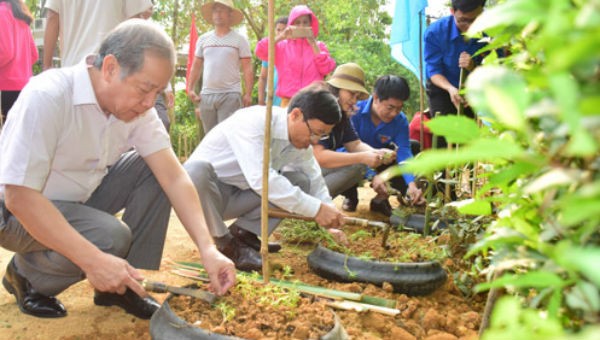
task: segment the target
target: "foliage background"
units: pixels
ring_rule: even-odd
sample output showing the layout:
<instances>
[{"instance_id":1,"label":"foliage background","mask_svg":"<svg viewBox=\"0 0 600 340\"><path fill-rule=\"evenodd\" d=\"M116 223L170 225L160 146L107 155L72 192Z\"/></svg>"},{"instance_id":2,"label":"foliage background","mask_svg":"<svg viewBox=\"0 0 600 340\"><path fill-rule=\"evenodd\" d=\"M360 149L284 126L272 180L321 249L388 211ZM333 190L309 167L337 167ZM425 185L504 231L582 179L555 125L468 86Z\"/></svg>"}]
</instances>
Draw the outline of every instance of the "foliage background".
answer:
<instances>
[{"instance_id":1,"label":"foliage background","mask_svg":"<svg viewBox=\"0 0 600 340\"><path fill-rule=\"evenodd\" d=\"M392 59L388 43L389 31L392 19L385 10L386 0L342 0L320 1L315 0L301 1L294 0L290 1L276 1L275 17L286 16L292 7L299 4L306 4L314 11L320 23L319 40L324 41L338 65L348 62L355 62L362 66L367 76L367 86L369 90L377 77L386 74L394 74L408 78L412 92L410 100L405 104L405 112L411 116L418 108L418 81L409 71ZM187 52L191 14L195 14L199 35L213 28L203 20L200 12L201 2L188 0L165 0L157 2L153 19L161 23L172 36L177 46ZM234 0L235 5L244 13L247 33L252 50L258 40L268 35L267 28L267 0ZM254 57L254 70L257 75L260 68L260 61ZM178 14L176 19L173 13Z\"/></svg>"}]
</instances>

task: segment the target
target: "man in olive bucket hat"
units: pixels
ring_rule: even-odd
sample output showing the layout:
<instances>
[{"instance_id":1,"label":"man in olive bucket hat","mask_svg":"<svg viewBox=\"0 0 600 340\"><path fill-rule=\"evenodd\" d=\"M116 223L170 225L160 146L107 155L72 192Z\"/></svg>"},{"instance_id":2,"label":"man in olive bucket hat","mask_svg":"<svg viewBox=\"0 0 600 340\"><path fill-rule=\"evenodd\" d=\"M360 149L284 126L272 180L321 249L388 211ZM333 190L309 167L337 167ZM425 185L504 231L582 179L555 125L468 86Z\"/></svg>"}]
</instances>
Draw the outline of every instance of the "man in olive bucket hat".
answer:
<instances>
[{"instance_id":1,"label":"man in olive bucket hat","mask_svg":"<svg viewBox=\"0 0 600 340\"><path fill-rule=\"evenodd\" d=\"M346 211L355 211L358 203L357 185L364 177L367 167L376 168L380 166L393 163L395 158L395 151L388 149L376 149L361 141L350 120L350 116L356 111L355 105L357 101L369 98L369 93L365 87L365 77L364 72L360 66L354 63L347 63L337 67L327 83L332 93L337 97L339 105L343 113L341 121L333 129L328 139L320 141L317 145L313 146L314 155L322 169L322 173L332 198L342 193L345 197L342 208Z\"/></svg>"},{"instance_id":2,"label":"man in olive bucket hat","mask_svg":"<svg viewBox=\"0 0 600 340\"><path fill-rule=\"evenodd\" d=\"M252 67L250 46L247 39L230 27L240 24L243 19L243 15L241 11L235 8L231 0L217 0L206 2L201 8L201 13L206 22L213 25L215 29L200 36L197 41L194 60L190 72L190 78L187 87L188 95L193 102L199 104L199 118L202 122L205 134L240 108L249 106L253 103L251 97L254 79ZM202 83L200 95L196 91L196 85L202 75ZM242 97L240 70L242 70L244 81L244 89Z\"/></svg>"}]
</instances>

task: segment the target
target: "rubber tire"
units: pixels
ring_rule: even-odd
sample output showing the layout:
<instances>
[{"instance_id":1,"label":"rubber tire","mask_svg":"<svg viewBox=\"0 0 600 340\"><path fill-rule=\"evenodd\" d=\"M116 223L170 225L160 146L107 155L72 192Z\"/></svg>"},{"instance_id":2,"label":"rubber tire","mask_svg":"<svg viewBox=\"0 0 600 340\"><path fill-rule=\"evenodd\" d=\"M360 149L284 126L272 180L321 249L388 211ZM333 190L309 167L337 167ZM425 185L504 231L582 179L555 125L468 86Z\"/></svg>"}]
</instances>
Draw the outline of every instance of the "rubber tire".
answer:
<instances>
[{"instance_id":1,"label":"rubber tire","mask_svg":"<svg viewBox=\"0 0 600 340\"><path fill-rule=\"evenodd\" d=\"M208 331L194 326L177 316L169 306L169 301L174 295L170 294L165 300L159 309L153 315L150 321L150 334L152 339L157 340L170 340L174 339L181 340L237 340L243 340L241 338L214 333ZM345 340L349 339L348 335L335 312L331 311L334 315L335 319L335 324L333 329L329 332L321 337L322 340Z\"/></svg>"},{"instance_id":2,"label":"rubber tire","mask_svg":"<svg viewBox=\"0 0 600 340\"><path fill-rule=\"evenodd\" d=\"M332 251L320 245L307 257L309 268L321 277L338 282L358 282L371 283L381 287L385 281L391 284L395 293L400 293L412 296L420 296L430 294L445 283L448 275L438 262L402 263L392 263L376 261L369 261Z\"/></svg>"},{"instance_id":3,"label":"rubber tire","mask_svg":"<svg viewBox=\"0 0 600 340\"><path fill-rule=\"evenodd\" d=\"M411 231L416 233L423 234L425 221L425 216L421 214L412 214L407 217L402 217L392 214L390 218L390 224L397 228L403 228L400 230L407 231ZM446 229L447 225L444 221L440 220L436 228L431 230L430 229L430 233L434 233L440 230ZM430 222L434 222L438 219L433 218Z\"/></svg>"}]
</instances>

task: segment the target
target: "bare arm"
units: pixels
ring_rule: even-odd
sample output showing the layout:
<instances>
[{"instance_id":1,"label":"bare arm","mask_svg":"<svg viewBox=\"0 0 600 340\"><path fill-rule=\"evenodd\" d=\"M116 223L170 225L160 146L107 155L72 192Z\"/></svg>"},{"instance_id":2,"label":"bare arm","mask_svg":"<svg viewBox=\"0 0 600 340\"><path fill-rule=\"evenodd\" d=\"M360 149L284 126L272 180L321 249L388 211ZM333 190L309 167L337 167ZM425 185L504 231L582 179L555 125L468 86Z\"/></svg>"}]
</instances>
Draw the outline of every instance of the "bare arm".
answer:
<instances>
[{"instance_id":1,"label":"bare arm","mask_svg":"<svg viewBox=\"0 0 600 340\"><path fill-rule=\"evenodd\" d=\"M251 58L241 58L241 65L244 78L244 85L245 89L243 97L243 106L246 107L252 105L252 91L254 83L254 77L252 65Z\"/></svg>"},{"instance_id":2,"label":"bare arm","mask_svg":"<svg viewBox=\"0 0 600 340\"><path fill-rule=\"evenodd\" d=\"M235 282L235 271L233 262L218 251L208 230L202 207L196 190L191 180L171 149L164 149L144 158L145 159L170 201L177 215L199 251L204 265L211 280L211 286L216 293L220 295L224 294Z\"/></svg>"},{"instance_id":3,"label":"bare arm","mask_svg":"<svg viewBox=\"0 0 600 340\"><path fill-rule=\"evenodd\" d=\"M261 105L265 105L266 103L266 88L268 71L267 67L261 66L261 70L258 81L258 104Z\"/></svg>"},{"instance_id":4,"label":"bare arm","mask_svg":"<svg viewBox=\"0 0 600 340\"><path fill-rule=\"evenodd\" d=\"M320 166L326 168L336 168L356 164L364 164L370 167L375 168L381 165L383 161L383 152L375 149L364 143L359 140L355 140L344 144L344 146L349 152L339 152L327 149L326 149L321 145L313 145L313 152Z\"/></svg>"},{"instance_id":5,"label":"bare arm","mask_svg":"<svg viewBox=\"0 0 600 340\"><path fill-rule=\"evenodd\" d=\"M47 9L46 26L44 34L44 45L43 68L44 70L52 68L52 62L54 53L58 39L59 35L59 14L51 9Z\"/></svg>"},{"instance_id":6,"label":"bare arm","mask_svg":"<svg viewBox=\"0 0 600 340\"><path fill-rule=\"evenodd\" d=\"M30 235L42 244L66 257L79 267L85 274L89 282L97 289L101 291L115 292L123 294L128 286L141 296L146 296L145 291L137 281L143 279L142 275L125 260L103 252L77 232L51 202L38 191L22 186L6 185L5 190L5 202L7 207L20 222Z\"/></svg>"},{"instance_id":7,"label":"bare arm","mask_svg":"<svg viewBox=\"0 0 600 340\"><path fill-rule=\"evenodd\" d=\"M196 90L196 86L203 72L203 67L204 59L195 57L190 71L190 77L189 82L190 83L186 84L187 88L187 92L190 99L195 103L200 103L200 97Z\"/></svg>"}]
</instances>

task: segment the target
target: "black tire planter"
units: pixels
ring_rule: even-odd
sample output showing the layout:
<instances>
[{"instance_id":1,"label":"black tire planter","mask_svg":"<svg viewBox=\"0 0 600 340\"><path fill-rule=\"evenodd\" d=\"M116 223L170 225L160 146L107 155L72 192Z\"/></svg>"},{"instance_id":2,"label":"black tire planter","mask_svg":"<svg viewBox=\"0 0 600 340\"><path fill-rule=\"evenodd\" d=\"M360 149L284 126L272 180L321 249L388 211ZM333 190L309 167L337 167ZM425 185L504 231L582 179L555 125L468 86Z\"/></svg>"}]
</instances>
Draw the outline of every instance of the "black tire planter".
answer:
<instances>
[{"instance_id":1,"label":"black tire planter","mask_svg":"<svg viewBox=\"0 0 600 340\"><path fill-rule=\"evenodd\" d=\"M403 230L423 234L425 222L425 216L421 214L412 214L405 217L401 217L397 215L392 214L390 218L390 224L395 227L400 228ZM439 219L439 221L435 228L430 229L430 233L434 233L441 230L445 229L448 227L445 221ZM432 223L438 220L434 216L430 220L431 224Z\"/></svg>"},{"instance_id":2,"label":"black tire planter","mask_svg":"<svg viewBox=\"0 0 600 340\"><path fill-rule=\"evenodd\" d=\"M420 296L430 294L445 283L448 275L438 262L400 263L390 263L364 260L333 251L319 245L308 257L308 264L312 271L324 278L340 282L358 282L371 283L381 287L384 282L392 284L394 293L402 293L411 296Z\"/></svg>"},{"instance_id":3,"label":"black tire planter","mask_svg":"<svg viewBox=\"0 0 600 340\"><path fill-rule=\"evenodd\" d=\"M150 321L150 336L155 340L212 340L243 340L242 338L214 333L197 327L190 324L176 315L169 305L169 301L174 295L170 294L157 311L153 315ZM322 340L347 340L348 336L337 315L333 311L335 319L335 324L333 329L321 337Z\"/></svg>"}]
</instances>

